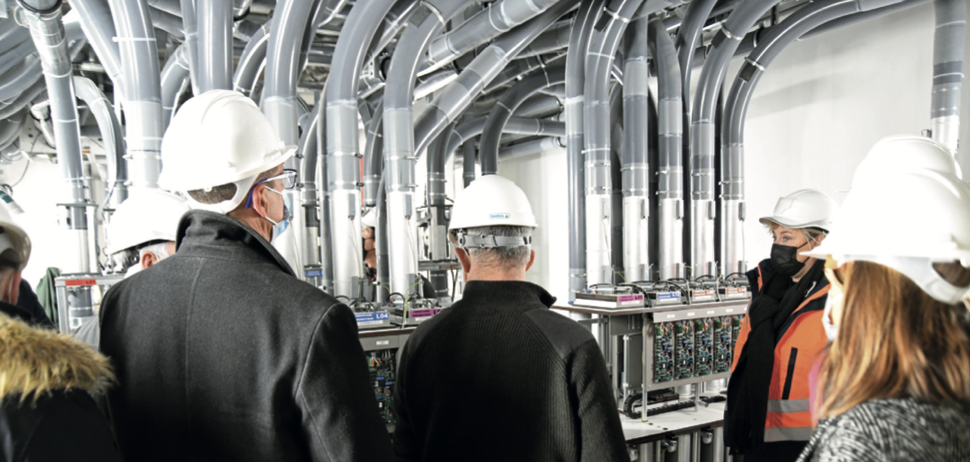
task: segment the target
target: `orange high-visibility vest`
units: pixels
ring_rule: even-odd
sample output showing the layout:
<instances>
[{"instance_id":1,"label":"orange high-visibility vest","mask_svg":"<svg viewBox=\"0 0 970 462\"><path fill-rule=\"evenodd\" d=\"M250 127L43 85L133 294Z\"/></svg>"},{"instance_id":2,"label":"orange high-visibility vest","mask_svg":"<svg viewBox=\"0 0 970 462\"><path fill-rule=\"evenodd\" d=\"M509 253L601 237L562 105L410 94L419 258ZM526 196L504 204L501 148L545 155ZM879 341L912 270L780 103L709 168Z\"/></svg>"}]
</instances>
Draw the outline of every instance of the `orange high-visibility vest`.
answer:
<instances>
[{"instance_id":1,"label":"orange high-visibility vest","mask_svg":"<svg viewBox=\"0 0 970 462\"><path fill-rule=\"evenodd\" d=\"M808 441L814 431L810 409L809 374L814 361L826 347L828 340L821 320L829 287L827 280L822 279L817 286L811 289L808 296L791 315L774 350L774 363L768 398L768 403L765 427L765 442L794 441ZM731 371L734 370L751 329L746 314L736 343ZM759 293L763 283L760 264L757 283Z\"/></svg>"}]
</instances>

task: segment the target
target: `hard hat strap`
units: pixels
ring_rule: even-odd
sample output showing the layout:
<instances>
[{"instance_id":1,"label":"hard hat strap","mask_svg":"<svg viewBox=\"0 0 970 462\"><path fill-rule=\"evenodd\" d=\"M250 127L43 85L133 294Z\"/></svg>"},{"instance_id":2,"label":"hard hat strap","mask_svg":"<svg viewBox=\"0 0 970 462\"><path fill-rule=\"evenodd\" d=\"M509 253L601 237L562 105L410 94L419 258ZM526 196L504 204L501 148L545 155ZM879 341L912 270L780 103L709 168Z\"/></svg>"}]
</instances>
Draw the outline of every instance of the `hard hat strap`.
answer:
<instances>
[{"instance_id":1,"label":"hard hat strap","mask_svg":"<svg viewBox=\"0 0 970 462\"><path fill-rule=\"evenodd\" d=\"M502 236L487 234L468 234L463 230L459 230L455 232L455 237L460 248L492 248L503 247L526 246L531 245L532 236Z\"/></svg>"}]
</instances>

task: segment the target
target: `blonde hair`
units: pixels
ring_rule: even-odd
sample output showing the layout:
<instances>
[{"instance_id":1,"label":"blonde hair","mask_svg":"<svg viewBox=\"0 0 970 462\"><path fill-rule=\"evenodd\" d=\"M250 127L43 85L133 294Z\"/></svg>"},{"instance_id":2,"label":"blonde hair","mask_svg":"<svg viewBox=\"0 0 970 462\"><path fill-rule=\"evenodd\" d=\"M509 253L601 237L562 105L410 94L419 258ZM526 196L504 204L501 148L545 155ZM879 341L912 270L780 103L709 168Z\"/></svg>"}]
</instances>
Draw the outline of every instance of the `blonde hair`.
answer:
<instances>
[{"instance_id":1,"label":"blonde hair","mask_svg":"<svg viewBox=\"0 0 970 462\"><path fill-rule=\"evenodd\" d=\"M807 228L789 228L791 229L802 232L808 241L818 244L819 237L824 236L826 232L818 228L809 227ZM768 221L765 225L769 233L773 235L774 231L779 227L784 226L772 221Z\"/></svg>"},{"instance_id":2,"label":"blonde hair","mask_svg":"<svg viewBox=\"0 0 970 462\"><path fill-rule=\"evenodd\" d=\"M970 335L967 318L969 313L966 304L951 306L933 299L908 278L892 268L870 262L857 261L848 263L838 271L844 286L843 312L837 337L830 346L822 364L819 376L819 387L823 397L818 414L820 418L834 417L869 399L914 397L922 401L938 405L957 404L970 408ZM970 270L961 268L951 273L953 277L965 279L970 276Z\"/></svg>"}]
</instances>

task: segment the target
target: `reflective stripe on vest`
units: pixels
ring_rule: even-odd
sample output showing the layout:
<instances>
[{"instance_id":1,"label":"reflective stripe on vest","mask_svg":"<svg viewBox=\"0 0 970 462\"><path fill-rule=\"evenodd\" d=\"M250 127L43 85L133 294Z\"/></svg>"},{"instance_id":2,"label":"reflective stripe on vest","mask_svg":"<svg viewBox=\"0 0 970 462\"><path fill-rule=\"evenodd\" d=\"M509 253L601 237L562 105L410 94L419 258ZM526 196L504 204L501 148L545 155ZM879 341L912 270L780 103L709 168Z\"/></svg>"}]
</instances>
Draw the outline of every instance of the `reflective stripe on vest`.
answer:
<instances>
[{"instance_id":1,"label":"reflective stripe on vest","mask_svg":"<svg viewBox=\"0 0 970 462\"><path fill-rule=\"evenodd\" d=\"M810 398L804 398L802 399L778 400L768 400L767 411L773 413L791 413L806 412L810 411Z\"/></svg>"},{"instance_id":2,"label":"reflective stripe on vest","mask_svg":"<svg viewBox=\"0 0 970 462\"><path fill-rule=\"evenodd\" d=\"M765 442L798 441L808 441L811 437L813 433L813 428L809 426L807 427L774 427L765 429Z\"/></svg>"}]
</instances>

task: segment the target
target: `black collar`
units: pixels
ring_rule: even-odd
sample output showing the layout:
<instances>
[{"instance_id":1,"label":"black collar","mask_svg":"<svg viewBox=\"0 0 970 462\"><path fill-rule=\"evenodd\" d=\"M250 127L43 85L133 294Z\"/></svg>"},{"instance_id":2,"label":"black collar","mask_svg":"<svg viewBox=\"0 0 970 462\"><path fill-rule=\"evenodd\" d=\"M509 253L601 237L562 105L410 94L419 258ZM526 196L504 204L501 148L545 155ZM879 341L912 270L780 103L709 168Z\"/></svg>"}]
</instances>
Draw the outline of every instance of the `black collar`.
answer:
<instances>
[{"instance_id":1,"label":"black collar","mask_svg":"<svg viewBox=\"0 0 970 462\"><path fill-rule=\"evenodd\" d=\"M294 271L274 247L256 231L237 220L226 215L202 210L192 210L183 215L178 226L176 242L177 254L184 255L210 256L214 253L228 253L237 258L246 258L244 253L238 252L240 246L254 250L258 255L259 259L271 261L284 271L295 276Z\"/></svg>"},{"instance_id":2,"label":"black collar","mask_svg":"<svg viewBox=\"0 0 970 462\"><path fill-rule=\"evenodd\" d=\"M466 283L462 294L462 299L473 300L477 303L485 303L502 305L513 304L519 305L530 302L540 303L548 308L553 305L557 299L540 286L527 281L479 281L475 280Z\"/></svg>"}]
</instances>

